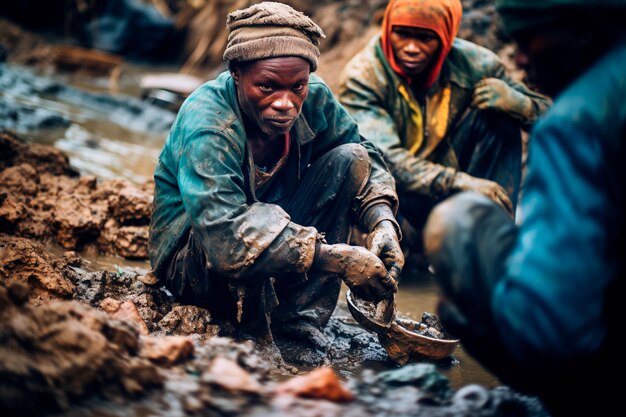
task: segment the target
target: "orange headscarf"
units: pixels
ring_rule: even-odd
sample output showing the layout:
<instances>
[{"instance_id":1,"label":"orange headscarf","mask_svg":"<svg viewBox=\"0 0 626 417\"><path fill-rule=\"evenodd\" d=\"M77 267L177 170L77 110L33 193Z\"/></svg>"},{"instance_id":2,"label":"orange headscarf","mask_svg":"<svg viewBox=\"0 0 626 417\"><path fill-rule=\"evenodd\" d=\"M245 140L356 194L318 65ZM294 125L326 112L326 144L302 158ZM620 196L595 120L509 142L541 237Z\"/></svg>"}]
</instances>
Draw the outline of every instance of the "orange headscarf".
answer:
<instances>
[{"instance_id":1,"label":"orange headscarf","mask_svg":"<svg viewBox=\"0 0 626 417\"><path fill-rule=\"evenodd\" d=\"M432 30L437 34L441 42L441 48L440 53L430 69L430 73L426 74L424 88L429 88L434 84L438 77L445 59L450 51L453 41L457 34L462 15L462 6L460 0L390 0L385 11L382 26L382 47L386 57L394 71L410 82L410 78L405 74L396 62L390 40L390 36L393 26L407 26Z\"/></svg>"}]
</instances>

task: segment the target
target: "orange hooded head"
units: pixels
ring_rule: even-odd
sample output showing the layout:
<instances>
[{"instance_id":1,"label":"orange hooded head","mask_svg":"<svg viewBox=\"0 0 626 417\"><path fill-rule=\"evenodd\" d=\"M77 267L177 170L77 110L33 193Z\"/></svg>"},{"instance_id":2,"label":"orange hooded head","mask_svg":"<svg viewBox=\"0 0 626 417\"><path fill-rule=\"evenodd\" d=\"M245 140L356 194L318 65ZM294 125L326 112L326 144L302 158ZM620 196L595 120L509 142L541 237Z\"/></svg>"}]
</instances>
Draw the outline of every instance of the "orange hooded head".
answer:
<instances>
[{"instance_id":1,"label":"orange hooded head","mask_svg":"<svg viewBox=\"0 0 626 417\"><path fill-rule=\"evenodd\" d=\"M428 70L423 87L428 88L432 86L438 78L444 61L451 49L453 41L457 34L462 15L462 6L460 0L390 0L385 11L382 26L382 35L381 39L383 51L393 70L409 82L411 81L396 62L390 39L390 36L393 26L406 26L431 30L437 34L441 43L441 50Z\"/></svg>"}]
</instances>

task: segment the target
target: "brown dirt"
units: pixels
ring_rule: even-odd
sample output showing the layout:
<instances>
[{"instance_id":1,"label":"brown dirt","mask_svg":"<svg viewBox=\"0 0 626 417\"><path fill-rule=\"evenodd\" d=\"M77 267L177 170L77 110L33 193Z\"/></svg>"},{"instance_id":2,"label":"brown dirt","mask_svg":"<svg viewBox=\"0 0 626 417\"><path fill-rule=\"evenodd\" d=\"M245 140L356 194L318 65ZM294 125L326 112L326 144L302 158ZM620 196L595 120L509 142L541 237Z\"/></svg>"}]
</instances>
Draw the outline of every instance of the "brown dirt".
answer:
<instances>
[{"instance_id":1,"label":"brown dirt","mask_svg":"<svg viewBox=\"0 0 626 417\"><path fill-rule=\"evenodd\" d=\"M10 132L0 132L0 226L14 235L54 241L67 250L77 250L90 249L101 253L137 259L147 259L147 241L153 191L153 182L138 187L126 180L117 179L100 182L93 176L79 177L77 172L70 166L67 156L58 149L37 145L29 145Z\"/></svg>"},{"instance_id":2,"label":"brown dirt","mask_svg":"<svg viewBox=\"0 0 626 417\"><path fill-rule=\"evenodd\" d=\"M0 357L11 360L0 360L0 410L7 414L40 415L42 410L66 410L71 402L100 393L112 399L120 395L138 395L148 387L161 384L163 379L154 365L138 356L139 342L137 332L124 322L109 320L106 315L77 302L52 301L37 308L27 303L28 287L21 283L12 283L5 287L0 285Z\"/></svg>"},{"instance_id":3,"label":"brown dirt","mask_svg":"<svg viewBox=\"0 0 626 417\"><path fill-rule=\"evenodd\" d=\"M348 416L405 415L433 417L454 414L459 406L450 401L450 389L442 390L434 404L416 407L416 402L429 388L395 381L391 386L385 379L366 374L352 379L348 388L327 370L323 385L317 377L301 379L276 390L277 381L300 371L284 364L275 348L215 336L221 331L205 309L178 304L163 289L144 284L150 280L135 273L84 270L78 253L69 251L55 257L40 243L49 239L69 249L89 248L106 253L141 255L141 244L114 245L121 238L111 231L126 227L147 228L152 187L138 187L121 180L98 182L95 177L80 177L71 169L64 154L52 148L28 144L13 134L0 132L0 225L9 233L0 234L0 415L44 415L86 416L109 415L113 406L117 416L220 415L260 416ZM333 362L375 359L384 361L384 353L371 334L333 320L328 328L334 339L329 351ZM508 391L484 391L489 400L481 411L484 416L497 415L500 404L515 403L522 415L540 416L542 411L535 401Z\"/></svg>"}]
</instances>

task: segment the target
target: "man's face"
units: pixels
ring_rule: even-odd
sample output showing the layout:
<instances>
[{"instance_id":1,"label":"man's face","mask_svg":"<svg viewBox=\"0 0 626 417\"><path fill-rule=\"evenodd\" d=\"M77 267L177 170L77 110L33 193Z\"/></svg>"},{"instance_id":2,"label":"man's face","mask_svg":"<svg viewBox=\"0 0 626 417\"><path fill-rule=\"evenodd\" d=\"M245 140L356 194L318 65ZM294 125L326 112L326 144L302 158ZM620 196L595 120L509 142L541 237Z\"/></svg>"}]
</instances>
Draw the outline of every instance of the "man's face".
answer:
<instances>
[{"instance_id":1,"label":"man's face","mask_svg":"<svg viewBox=\"0 0 626 417\"><path fill-rule=\"evenodd\" d=\"M559 93L571 83L586 67L591 60L590 55L590 38L585 35L581 36L571 31L536 31L538 32L516 39L519 48L516 55L516 64L527 72L530 83L534 84L543 92L549 95L554 96Z\"/></svg>"},{"instance_id":2,"label":"man's face","mask_svg":"<svg viewBox=\"0 0 626 417\"><path fill-rule=\"evenodd\" d=\"M396 61L406 75L413 77L422 74L431 64L438 55L441 43L434 31L427 29L403 26L393 26L389 39L393 50Z\"/></svg>"},{"instance_id":3,"label":"man's face","mask_svg":"<svg viewBox=\"0 0 626 417\"><path fill-rule=\"evenodd\" d=\"M239 103L244 114L266 135L277 135L287 133L293 125L300 113L303 103L308 95L308 82L310 71L310 65L308 61L299 57L278 57L258 60L235 68L232 74L236 84Z\"/></svg>"}]
</instances>

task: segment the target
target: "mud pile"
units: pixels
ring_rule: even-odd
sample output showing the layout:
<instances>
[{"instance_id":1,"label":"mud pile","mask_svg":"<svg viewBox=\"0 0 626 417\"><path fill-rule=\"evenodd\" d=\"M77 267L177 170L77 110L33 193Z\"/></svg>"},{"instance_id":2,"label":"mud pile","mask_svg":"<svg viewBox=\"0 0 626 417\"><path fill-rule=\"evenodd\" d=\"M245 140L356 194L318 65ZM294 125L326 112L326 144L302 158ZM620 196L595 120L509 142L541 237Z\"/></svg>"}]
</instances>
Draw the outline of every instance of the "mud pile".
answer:
<instances>
[{"instance_id":1,"label":"mud pile","mask_svg":"<svg viewBox=\"0 0 626 417\"><path fill-rule=\"evenodd\" d=\"M124 322L109 320L106 314L95 311L77 302L63 302L53 301L39 307L34 307L26 303L29 289L26 284L14 283L6 287L0 285L0 357L4 358L0 363L0 410L4 410L3 414L40 415L41 410L53 411L67 409L73 401L100 393L112 399L119 395L136 395L148 387L161 384L163 379L159 374L156 367L147 360L138 357L139 343L136 330Z\"/></svg>"},{"instance_id":2,"label":"mud pile","mask_svg":"<svg viewBox=\"0 0 626 417\"><path fill-rule=\"evenodd\" d=\"M126 180L118 179L99 182L95 176L80 176L70 165L67 156L59 150L39 145L30 145L9 132L0 133L0 228L16 236L34 238L40 240L53 240L67 250L90 250L105 254L119 255L126 258L147 259L147 241L153 191L153 183L137 186Z\"/></svg>"},{"instance_id":3,"label":"mud pile","mask_svg":"<svg viewBox=\"0 0 626 417\"><path fill-rule=\"evenodd\" d=\"M332 369L325 367L280 382L275 378L276 364L267 359L272 356L250 342L239 343L227 338L212 337L200 343L197 339L179 336L144 336L126 322L109 318L103 313L76 301L53 301L37 307L28 303L28 286L18 283L0 284L0 414L8 416L157 416L228 415L249 416L397 416L546 416L540 405L535 399L523 397L503 387L490 390L477 386L466 386L456 392L451 391L447 380L437 372L433 364L422 363L380 373L366 372L346 384L341 381Z\"/></svg>"}]
</instances>

